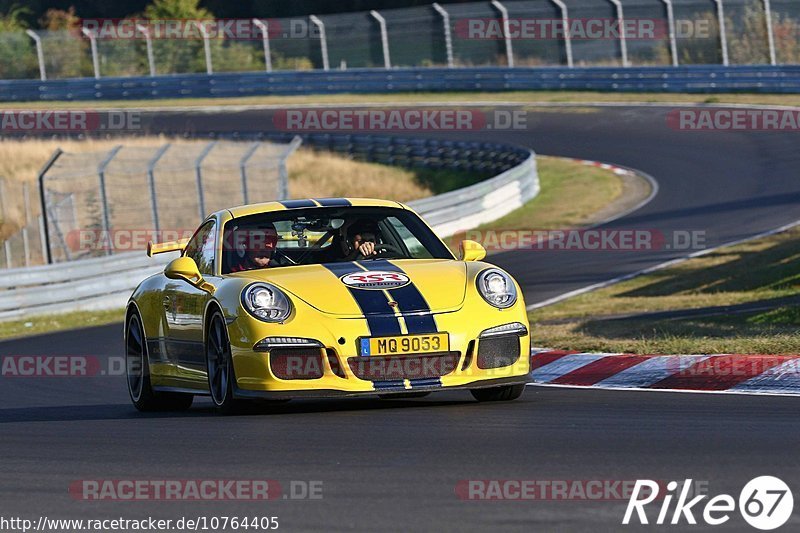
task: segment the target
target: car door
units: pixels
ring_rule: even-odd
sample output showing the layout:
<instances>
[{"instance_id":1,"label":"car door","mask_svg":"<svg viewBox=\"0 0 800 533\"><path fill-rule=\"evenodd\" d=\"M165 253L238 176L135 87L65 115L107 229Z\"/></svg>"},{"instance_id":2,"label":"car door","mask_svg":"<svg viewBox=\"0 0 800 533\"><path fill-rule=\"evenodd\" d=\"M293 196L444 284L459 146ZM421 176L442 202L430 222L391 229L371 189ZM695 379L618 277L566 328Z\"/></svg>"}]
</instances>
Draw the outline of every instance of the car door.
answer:
<instances>
[{"instance_id":1,"label":"car door","mask_svg":"<svg viewBox=\"0 0 800 533\"><path fill-rule=\"evenodd\" d=\"M203 333L204 310L210 294L183 280L169 280L165 287L163 298L163 303L167 328L167 351L170 362L176 369L176 378L192 381L205 380L206 369ZM184 249L183 256L192 258L196 263L200 272L208 281L214 283L217 235L217 226L215 220L210 220L200 227Z\"/></svg>"}]
</instances>

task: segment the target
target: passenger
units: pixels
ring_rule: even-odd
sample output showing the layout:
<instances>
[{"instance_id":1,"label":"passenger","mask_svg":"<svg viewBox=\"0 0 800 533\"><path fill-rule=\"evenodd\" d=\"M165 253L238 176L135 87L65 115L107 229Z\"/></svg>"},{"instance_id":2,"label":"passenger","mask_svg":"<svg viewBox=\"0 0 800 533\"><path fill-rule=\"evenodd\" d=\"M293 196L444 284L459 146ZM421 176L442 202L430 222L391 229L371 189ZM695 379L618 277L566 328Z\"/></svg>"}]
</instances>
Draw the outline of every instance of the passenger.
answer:
<instances>
[{"instance_id":1,"label":"passenger","mask_svg":"<svg viewBox=\"0 0 800 533\"><path fill-rule=\"evenodd\" d=\"M274 226L271 225L265 228L233 231L238 238L234 245L233 261L229 271L236 272L267 268L271 266L279 266L273 257L277 246L278 234Z\"/></svg>"}]
</instances>

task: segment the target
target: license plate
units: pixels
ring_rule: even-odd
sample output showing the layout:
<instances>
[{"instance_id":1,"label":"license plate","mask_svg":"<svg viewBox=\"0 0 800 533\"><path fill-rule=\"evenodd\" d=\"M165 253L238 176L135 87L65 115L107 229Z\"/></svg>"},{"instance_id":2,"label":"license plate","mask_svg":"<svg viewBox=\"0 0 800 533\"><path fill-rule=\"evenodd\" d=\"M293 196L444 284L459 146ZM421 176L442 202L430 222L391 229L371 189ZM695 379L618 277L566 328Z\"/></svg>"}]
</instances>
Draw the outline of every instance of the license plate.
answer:
<instances>
[{"instance_id":1,"label":"license plate","mask_svg":"<svg viewBox=\"0 0 800 533\"><path fill-rule=\"evenodd\" d=\"M364 338L360 339L360 356L373 356L394 355L445 352L449 351L449 335L446 333L439 333L435 334L415 335Z\"/></svg>"}]
</instances>

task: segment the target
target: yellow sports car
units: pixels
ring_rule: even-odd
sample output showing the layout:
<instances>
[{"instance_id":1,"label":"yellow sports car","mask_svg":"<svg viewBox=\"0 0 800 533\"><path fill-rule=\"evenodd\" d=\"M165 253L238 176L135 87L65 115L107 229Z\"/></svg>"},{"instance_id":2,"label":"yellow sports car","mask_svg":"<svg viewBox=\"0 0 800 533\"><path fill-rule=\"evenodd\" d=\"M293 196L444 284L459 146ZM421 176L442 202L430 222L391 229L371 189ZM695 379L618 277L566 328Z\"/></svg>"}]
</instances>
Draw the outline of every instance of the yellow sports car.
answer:
<instances>
[{"instance_id":1,"label":"yellow sports car","mask_svg":"<svg viewBox=\"0 0 800 533\"><path fill-rule=\"evenodd\" d=\"M272 202L221 210L207 217L190 240L148 245L148 255L179 250L182 255L167 265L164 272L147 278L134 290L126 310L125 333L129 396L140 411L189 408L195 395L209 395L220 411L231 412L248 400L284 401L292 398L373 395L393 397L415 397L442 390L468 389L478 401L513 400L522 394L529 372L529 333L525 305L518 284L505 271L481 261L486 252L478 243L463 240L459 260L412 209L394 201L331 198Z\"/></svg>"}]
</instances>

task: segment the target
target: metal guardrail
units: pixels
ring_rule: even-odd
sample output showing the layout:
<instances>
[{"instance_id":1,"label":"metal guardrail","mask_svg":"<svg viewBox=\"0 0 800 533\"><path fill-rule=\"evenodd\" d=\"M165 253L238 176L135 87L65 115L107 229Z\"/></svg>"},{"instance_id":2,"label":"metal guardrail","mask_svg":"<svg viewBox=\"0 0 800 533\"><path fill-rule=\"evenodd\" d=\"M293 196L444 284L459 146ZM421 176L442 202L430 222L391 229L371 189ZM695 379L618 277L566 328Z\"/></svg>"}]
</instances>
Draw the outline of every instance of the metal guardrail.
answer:
<instances>
[{"instance_id":1,"label":"metal guardrail","mask_svg":"<svg viewBox=\"0 0 800 533\"><path fill-rule=\"evenodd\" d=\"M575 68L559 67L513 68L493 67L471 68L408 68L388 70L356 69L337 71L301 71L262 73L242 73L194 74L148 77L89 79L85 78L47 81L19 80L0 80L0 102L42 101L78 101L169 98L234 97L269 95L284 95L429 91L577 90L702 93L745 92L774 93L800 93L800 65L780 66L740 66L608 67Z\"/></svg>"},{"instance_id":2,"label":"metal guardrail","mask_svg":"<svg viewBox=\"0 0 800 533\"><path fill-rule=\"evenodd\" d=\"M412 139L341 135L308 135L307 143L318 148L330 149L334 146L362 159L425 166L494 171L494 177L465 188L409 203L416 210L444 237L478 224L497 219L536 196L540 189L534 152L516 147L491 143L453 143L436 140L413 140L413 146L401 151L400 146L410 143ZM69 311L122 308L133 289L141 280L162 270L173 254L166 254L148 258L141 252L35 267L4 270L0 280L0 319L22 318L30 315L53 314Z\"/></svg>"},{"instance_id":3,"label":"metal guardrail","mask_svg":"<svg viewBox=\"0 0 800 533\"><path fill-rule=\"evenodd\" d=\"M482 224L496 220L518 208L538 195L540 189L535 154L530 152L529 157L521 163L493 178L468 187L409 203L435 230L442 237L450 236L462 231L474 228Z\"/></svg>"}]
</instances>

